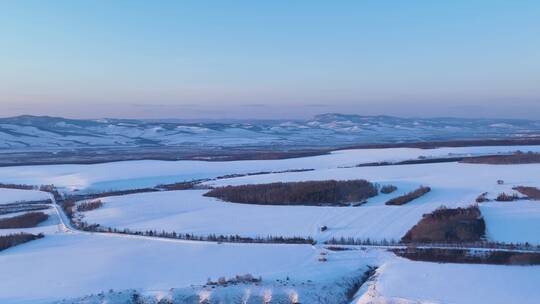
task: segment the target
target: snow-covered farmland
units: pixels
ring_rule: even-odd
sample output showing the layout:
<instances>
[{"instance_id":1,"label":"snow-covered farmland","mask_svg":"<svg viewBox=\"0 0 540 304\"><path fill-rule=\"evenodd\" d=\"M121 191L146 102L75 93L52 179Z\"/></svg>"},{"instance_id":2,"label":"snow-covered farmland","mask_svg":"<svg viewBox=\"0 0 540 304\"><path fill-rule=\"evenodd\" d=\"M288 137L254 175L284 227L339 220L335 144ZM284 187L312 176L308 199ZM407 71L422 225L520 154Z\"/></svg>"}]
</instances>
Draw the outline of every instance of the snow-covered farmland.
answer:
<instances>
[{"instance_id":1,"label":"snow-covered farmland","mask_svg":"<svg viewBox=\"0 0 540 304\"><path fill-rule=\"evenodd\" d=\"M204 184L214 186L237 185L245 184L315 180L325 180L332 179L343 180L360 178L379 183L411 183L427 185L435 189L447 189L446 197L450 204L456 201L470 198L471 193L479 194L483 192L496 193L503 191L511 191L512 186L521 185L540 186L540 164L514 165L498 165L468 164L452 162L443 163L408 165L327 169L305 172L295 172L249 176L211 181ZM506 183L502 185L497 184L499 178Z\"/></svg>"},{"instance_id":2,"label":"snow-covered farmland","mask_svg":"<svg viewBox=\"0 0 540 304\"><path fill-rule=\"evenodd\" d=\"M45 192L34 190L9 189L6 188L0 188L0 205L4 204L8 204L18 202L32 201L45 200L49 199L49 194Z\"/></svg>"},{"instance_id":3,"label":"snow-covered farmland","mask_svg":"<svg viewBox=\"0 0 540 304\"><path fill-rule=\"evenodd\" d=\"M104 226L137 230L162 230L203 235L212 234L255 236L280 235L287 236L310 236L320 240L339 236L378 239L398 239L421 218L422 214L428 213L442 205L454 207L471 205L480 193L486 192L494 194L510 190L513 185L538 185L540 181L540 165L507 165L503 166L450 163L433 164L327 169L305 172L297 172L250 176L213 181L206 184L216 186L291 181L335 179L341 180L362 178L382 184L393 184L398 186L399 191L388 195L380 195L369 200L367 204L360 207L265 206L228 203L202 196L206 190L189 190L138 194L106 198L104 207L85 213L85 220L89 223L98 223ZM491 227L503 227L506 220L512 220L512 215L503 220L488 213L486 217L490 239L510 241L514 232L520 235L516 240L536 243L537 239L534 232L524 234L518 229L507 231L508 237L500 239ZM404 206L384 206L384 200L415 188L419 185L431 186L432 192ZM534 204L528 209L530 218L537 218L540 211ZM324 225L329 227L324 233L318 230ZM512 205L507 208L518 208L513 212L519 212L519 205ZM506 180L504 185L497 184L497 179Z\"/></svg>"},{"instance_id":4,"label":"snow-covered farmland","mask_svg":"<svg viewBox=\"0 0 540 304\"><path fill-rule=\"evenodd\" d=\"M104 207L83 213L88 223L98 223L105 227L125 228L142 231L149 230L189 233L200 235L216 234L250 236L300 236L305 237L310 236L316 239L327 239L333 237L368 237L374 239L400 239L423 215L440 206L437 202L429 203L423 198L406 206L396 207L385 206L380 198L377 201L361 207L272 206L265 206L222 202L216 199L202 196L207 190L184 190L178 191L145 193L106 198L102 199ZM325 225L329 228L324 232L320 232L320 227ZM391 196L382 194L381 198Z\"/></svg>"},{"instance_id":5,"label":"snow-covered farmland","mask_svg":"<svg viewBox=\"0 0 540 304\"><path fill-rule=\"evenodd\" d=\"M540 202L536 201L518 201L514 202L493 202L482 204L480 208L486 222L486 228L488 237L493 240L501 242L512 243L523 243L528 242L534 244L540 244Z\"/></svg>"},{"instance_id":6,"label":"snow-covered farmland","mask_svg":"<svg viewBox=\"0 0 540 304\"><path fill-rule=\"evenodd\" d=\"M530 266L526 267L514 266L481 265L463 264L446 264L408 261L400 258L390 259L379 268L374 281L364 285L357 295L353 304L384 303L409 304L434 303L438 304L449 303L472 304L482 303L499 304L513 303L532 304L538 303L540 296L540 290L537 283L540 279L540 266Z\"/></svg>"},{"instance_id":7,"label":"snow-covered farmland","mask_svg":"<svg viewBox=\"0 0 540 304\"><path fill-rule=\"evenodd\" d=\"M11 234L25 232L23 233L40 234L38 233L49 234L58 233L60 228L58 227L59 223L59 219L56 212L53 208L43 210L39 210L36 212L43 212L49 215L48 219L43 222L38 224L36 227L24 228L0 229L0 235L7 235ZM0 219L12 217L26 213L27 212L18 212L16 213L12 213L0 215Z\"/></svg>"},{"instance_id":8,"label":"snow-covered farmland","mask_svg":"<svg viewBox=\"0 0 540 304\"><path fill-rule=\"evenodd\" d=\"M222 244L125 235L90 233L63 229L55 209L50 208L50 219L34 228L0 231L4 234L21 231L46 234L45 238L0 251L0 303L46 303L64 298L75 298L110 290L138 289L147 294L158 293L169 294L199 293L208 278L229 277L249 273L263 278L263 283L255 287L238 286L211 292L214 298L226 303L230 291L237 296L245 292L264 293L268 290L283 295L297 292L301 303L317 303L315 292L328 292L344 287L343 282L361 276L368 265L382 266L373 282L363 286L353 303L411 303L536 303L540 295L533 285L539 278L539 267L470 265L411 262L380 250L327 252L327 262L319 262L323 245ZM287 181L365 179L382 185L389 184L398 186L397 192L375 196L361 207L267 206L229 203L203 196L206 190L163 191L102 198L103 207L82 213L84 221L121 229L171 231L201 235L216 234L250 236L310 236L319 241L339 236L376 239L398 239L425 214L442 205L453 207L470 205L481 192L492 198L502 192L511 193L513 185L540 186L540 164L493 165L446 163L369 167L349 167L362 163L460 155L505 152L517 150L540 150L540 147L471 147L473 148L346 150L326 155L285 160L218 162L188 161L167 162L155 161L135 161L88 165L64 165L0 168L0 183L57 184L67 191L77 189L92 191L146 187L158 184L240 173L311 168L315 171L276 173L206 181L206 187ZM485 202L480 207L486 221L488 238L494 241L539 243L540 203L532 200L507 203ZM403 206L385 206L386 200L421 186L431 186L432 192ZM37 191L0 189L5 203L49 198L49 194ZM288 277L291 285L278 287L278 281ZM324 233L319 230L322 225L329 227Z\"/></svg>"},{"instance_id":9,"label":"snow-covered farmland","mask_svg":"<svg viewBox=\"0 0 540 304\"><path fill-rule=\"evenodd\" d=\"M540 146L497 146L493 147L468 147L427 149L405 148L343 150L324 155L290 159L216 162L196 161L128 161L86 165L56 165L34 166L4 167L0 168L0 182L9 183L38 184L53 184L68 190L102 191L153 186L157 184L215 177L228 174L267 171L277 171L306 168L313 169L325 169L352 166L363 163L406 160L421 157L433 158L507 153L518 150L527 151L540 151Z\"/></svg>"},{"instance_id":10,"label":"snow-covered farmland","mask_svg":"<svg viewBox=\"0 0 540 304\"><path fill-rule=\"evenodd\" d=\"M323 263L318 262L319 250L308 245L221 244L201 242L189 242L174 240L157 240L94 234L79 233L49 235L44 238L3 251L0 256L0 303L47 303L52 300L81 296L111 289L118 290L134 288L167 291L172 287L179 288L205 284L208 278L216 279L221 276L232 277L236 275L250 273L267 281L289 278L297 282L311 280L315 282L328 283L364 269L366 263L372 263L370 259L339 258Z\"/></svg>"}]
</instances>

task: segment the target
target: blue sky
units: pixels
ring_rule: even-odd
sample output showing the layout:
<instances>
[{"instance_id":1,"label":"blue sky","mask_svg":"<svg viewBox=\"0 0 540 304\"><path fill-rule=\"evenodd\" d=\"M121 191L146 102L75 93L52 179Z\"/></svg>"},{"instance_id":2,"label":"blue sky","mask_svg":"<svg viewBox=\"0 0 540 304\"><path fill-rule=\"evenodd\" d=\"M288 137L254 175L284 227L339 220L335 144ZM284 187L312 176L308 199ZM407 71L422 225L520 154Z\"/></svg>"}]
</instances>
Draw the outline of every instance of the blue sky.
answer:
<instances>
[{"instance_id":1,"label":"blue sky","mask_svg":"<svg viewBox=\"0 0 540 304\"><path fill-rule=\"evenodd\" d=\"M370 115L383 114L406 116L519 117L538 118L540 110L540 1L211 1L21 1L0 1L0 94L1 116L24 114L58 115L71 117L190 118L301 118L324 112L340 112Z\"/></svg>"}]
</instances>

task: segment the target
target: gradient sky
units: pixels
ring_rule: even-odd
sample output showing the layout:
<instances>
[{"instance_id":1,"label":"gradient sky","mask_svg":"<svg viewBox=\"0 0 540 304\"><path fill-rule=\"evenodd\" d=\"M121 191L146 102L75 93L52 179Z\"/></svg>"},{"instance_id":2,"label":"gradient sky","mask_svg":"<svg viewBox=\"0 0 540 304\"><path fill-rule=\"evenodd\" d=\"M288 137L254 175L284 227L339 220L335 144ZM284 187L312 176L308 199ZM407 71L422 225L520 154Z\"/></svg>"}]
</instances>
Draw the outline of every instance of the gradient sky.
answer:
<instances>
[{"instance_id":1,"label":"gradient sky","mask_svg":"<svg viewBox=\"0 0 540 304\"><path fill-rule=\"evenodd\" d=\"M136 118L305 118L317 113L336 112L370 115L492 117L513 117L536 118L540 117L540 1L386 1L382 0L364 1L118 1L52 1L0 0L0 116L26 114L63 116L81 118L115 117Z\"/></svg>"}]
</instances>

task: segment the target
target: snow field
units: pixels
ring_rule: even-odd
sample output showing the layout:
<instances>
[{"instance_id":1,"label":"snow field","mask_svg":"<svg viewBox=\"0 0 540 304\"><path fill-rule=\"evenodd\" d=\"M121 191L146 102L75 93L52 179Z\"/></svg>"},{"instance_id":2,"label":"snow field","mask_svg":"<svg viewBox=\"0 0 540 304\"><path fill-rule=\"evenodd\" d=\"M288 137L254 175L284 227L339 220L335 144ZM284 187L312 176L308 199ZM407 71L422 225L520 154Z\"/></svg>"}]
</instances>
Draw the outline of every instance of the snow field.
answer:
<instances>
[{"instance_id":1,"label":"snow field","mask_svg":"<svg viewBox=\"0 0 540 304\"><path fill-rule=\"evenodd\" d=\"M482 192L495 193L509 189L514 185L537 185L540 181L540 165L520 165L502 166L450 163L335 169L251 176L212 181L206 184L217 186L292 181L335 179L341 180L363 178L381 184L395 184L399 191L386 195L382 194L369 200L367 204L357 207L266 206L230 203L202 196L207 190L192 190L146 193L104 198L105 205L101 208L83 213L87 222L120 229L170 231L202 235L215 234L253 236L279 235L286 236L310 236L318 240L324 240L333 237L350 237L380 239L400 239L421 217L442 205L450 207L464 207L474 203L475 198ZM414 189L420 185L431 186L432 192L403 206L385 206L384 202L389 198ZM499 240L498 231L489 228L499 226L500 219L488 213L485 217L490 239ZM516 239L534 242L538 238L529 232ZM507 184L497 185L496 179L504 179ZM532 218L540 213L531 206ZM325 232L318 231L323 224L329 227Z\"/></svg>"},{"instance_id":2,"label":"snow field","mask_svg":"<svg viewBox=\"0 0 540 304\"><path fill-rule=\"evenodd\" d=\"M478 153L530 150L524 147L475 147L426 150L414 149L393 149L337 151L329 155L285 160L264 161L210 162L184 161L172 162L136 161L91 165L66 165L0 168L0 182L39 184L53 183L69 189L102 190L153 186L159 183L193 179L236 173L312 168L316 171L260 175L210 181L206 185L219 186L284 181L366 179L375 183L398 185L398 191L388 195L378 195L359 207L265 206L228 203L202 196L207 190L192 190L146 193L103 198L104 207L83 214L86 221L120 229L170 231L200 235L216 234L250 236L310 236L320 241L333 237L347 237L381 239L399 239L425 214L442 205L451 207L468 206L483 191L491 198L518 185L540 187L540 165L485 165L450 163L354 168L337 168L367 162L410 159L420 156L450 156L454 153ZM289 276L295 282L311 280L318 284L331 283L358 273L368 265L382 265L374 282L364 286L354 303L536 303L540 294L535 284L540 278L540 267L446 264L411 262L382 251L329 252L327 263L319 263L320 247L306 245L222 244L77 232L59 233L58 220L53 209L49 209L50 219L36 227L23 230L32 233L46 232L46 237L0 252L0 303L47 303L64 298L78 297L111 289L120 290L135 288L151 292L161 292L176 288L187 290L193 285L203 285L208 278L228 277L248 273L272 282ZM540 243L540 201L520 201L507 203L488 202L480 205L487 227L488 238L495 241ZM420 185L431 186L432 192L403 206L384 206L387 199L414 189ZM47 200L48 194L37 191L0 189L7 203L39 195ZM228 290L213 296L227 300ZM322 225L329 226L327 231L319 232ZM498 178L506 182L502 185L497 185Z\"/></svg>"},{"instance_id":3,"label":"snow field","mask_svg":"<svg viewBox=\"0 0 540 304\"><path fill-rule=\"evenodd\" d=\"M486 229L488 238L496 241L510 243L523 243L527 242L538 245L540 244L540 201L516 201L514 202L490 202L481 204L480 207L481 212L486 222Z\"/></svg>"},{"instance_id":4,"label":"snow field","mask_svg":"<svg viewBox=\"0 0 540 304\"><path fill-rule=\"evenodd\" d=\"M402 258L393 258L384 263L378 270L374 281L364 285L357 295L353 304L384 303L409 304L434 303L440 304L447 303L474 304L480 303L501 304L514 303L533 304L538 303L540 292L537 283L540 278L540 266L511 266L489 265L459 264L446 264L410 261Z\"/></svg>"},{"instance_id":5,"label":"snow field","mask_svg":"<svg viewBox=\"0 0 540 304\"><path fill-rule=\"evenodd\" d=\"M368 237L374 239L399 239L411 227L416 223L423 214L439 206L438 204L425 203L413 204L399 208L385 206L381 203L373 206L351 207L284 206L268 206L228 203L202 195L208 190L183 190L165 192L145 193L114 197L103 198L104 206L84 213L84 220L91 224L98 223L102 226L143 231L151 230L187 233L198 235L221 234L225 235L258 236L292 236L312 237L319 240L335 237ZM329 228L326 232L320 232L320 227L325 225Z\"/></svg>"},{"instance_id":6,"label":"snow field","mask_svg":"<svg viewBox=\"0 0 540 304\"><path fill-rule=\"evenodd\" d=\"M37 234L41 233L46 234L51 234L59 232L59 220L56 211L52 208L47 209L34 211L12 213L0 215L0 219L4 218L8 218L24 214L30 212L43 212L49 215L49 218L45 221L37 225L36 227L26 228L0 229L0 235L6 235L24 232L24 233Z\"/></svg>"},{"instance_id":7,"label":"snow field","mask_svg":"<svg viewBox=\"0 0 540 304\"><path fill-rule=\"evenodd\" d=\"M140 288L146 290L168 290L172 287L178 288L205 284L208 278L215 280L220 276L233 277L238 274L250 273L256 277L262 276L263 280L285 279L287 276L296 281L331 282L365 267L367 260L348 258L330 260L326 263L318 262L319 250L309 245L228 244L147 239L97 234L78 233L49 235L42 239L34 241L5 250L0 255L0 302L8 304L17 303L46 303L64 298L77 297L110 289L119 290L134 288Z\"/></svg>"},{"instance_id":8,"label":"snow field","mask_svg":"<svg viewBox=\"0 0 540 304\"><path fill-rule=\"evenodd\" d=\"M490 147L471 147L427 149L405 148L341 150L325 155L290 159L276 160L233 161L223 162L187 161L155 161L151 160L114 162L109 163L85 165L54 165L34 166L0 167L0 182L8 183L18 183L38 185L43 184L53 184L66 190L71 191L76 189L88 191L100 191L147 187L162 183L170 183L189 180L215 177L227 174L267 171L279 171L291 169L325 169L357 165L363 163L415 159L420 156L429 157L444 157L491 154L496 153L507 153L518 150L527 151L540 151L540 146L494 146Z\"/></svg>"},{"instance_id":9,"label":"snow field","mask_svg":"<svg viewBox=\"0 0 540 304\"><path fill-rule=\"evenodd\" d=\"M46 200L49 199L49 194L45 192L36 190L28 190L16 189L0 188L0 205L5 204L28 201Z\"/></svg>"}]
</instances>

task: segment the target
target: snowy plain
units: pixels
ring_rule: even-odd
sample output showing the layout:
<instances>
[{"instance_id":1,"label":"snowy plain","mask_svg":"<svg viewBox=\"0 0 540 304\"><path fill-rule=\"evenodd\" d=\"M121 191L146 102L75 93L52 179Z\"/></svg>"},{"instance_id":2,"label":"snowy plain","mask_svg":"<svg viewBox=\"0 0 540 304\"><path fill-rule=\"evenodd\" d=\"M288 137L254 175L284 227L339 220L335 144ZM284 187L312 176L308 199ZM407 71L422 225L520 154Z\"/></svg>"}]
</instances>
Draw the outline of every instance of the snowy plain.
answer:
<instances>
[{"instance_id":1,"label":"snowy plain","mask_svg":"<svg viewBox=\"0 0 540 304\"><path fill-rule=\"evenodd\" d=\"M48 209L35 211L36 212L41 212L45 213L49 215L48 219L43 222L39 223L36 227L26 228L18 228L4 229L0 229L0 235L7 235L11 234L24 232L25 233L37 234L41 233L46 234L52 234L60 232L59 223L59 219L56 212L52 207ZM27 213L25 212L18 212L16 213L12 213L0 215L0 219L13 217Z\"/></svg>"},{"instance_id":2,"label":"snowy plain","mask_svg":"<svg viewBox=\"0 0 540 304\"><path fill-rule=\"evenodd\" d=\"M528 242L532 244L540 244L540 201L517 201L508 203L502 202L491 202L480 206L481 212L486 222L486 231L488 238L499 242L514 243L523 243Z\"/></svg>"},{"instance_id":3,"label":"snowy plain","mask_svg":"<svg viewBox=\"0 0 540 304\"><path fill-rule=\"evenodd\" d=\"M19 202L32 201L45 200L49 199L49 194L45 192L34 190L26 190L16 189L0 188L0 205L5 204L9 204Z\"/></svg>"},{"instance_id":4,"label":"snowy plain","mask_svg":"<svg viewBox=\"0 0 540 304\"><path fill-rule=\"evenodd\" d=\"M277 160L262 160L213 162L201 161L156 161L152 160L115 162L98 164L82 165L52 165L32 166L0 167L0 182L7 183L17 183L37 185L46 184L53 184L66 191L81 190L92 192L148 187L164 183L170 183L216 177L228 174L236 174L266 171L280 171L294 169L328 169L341 167L354 166L358 164L374 162L393 162L424 157L432 158L483 155L501 153L510 153L518 150L540 152L540 146L490 146L482 147L441 148L433 149L401 148L342 150L319 156Z\"/></svg>"},{"instance_id":5,"label":"snowy plain","mask_svg":"<svg viewBox=\"0 0 540 304\"><path fill-rule=\"evenodd\" d=\"M0 303L48 303L52 301L94 293L111 289L118 290L137 288L166 291L173 287L182 287L205 284L208 278L215 280L220 276L231 277L240 274L250 273L265 280L290 278L296 281L305 281L330 282L364 267L367 260L357 259L339 259L323 264L318 262L319 250L309 245L220 244L203 242L192 242L173 240L159 240L76 233L78 234L57 234L3 251L0 256Z\"/></svg>"},{"instance_id":6,"label":"snowy plain","mask_svg":"<svg viewBox=\"0 0 540 304\"><path fill-rule=\"evenodd\" d=\"M470 147L466 148L342 150L326 155L284 160L217 162L191 161L134 161L87 165L61 165L0 168L0 183L56 184L68 192L77 189L92 191L146 187L162 183L214 177L227 174L310 168L316 171L278 173L214 180L204 183L210 186L234 185L282 181L366 179L379 184L393 184L399 187L397 192L372 198L364 206L351 207L263 206L230 203L203 196L206 190L189 190L145 193L103 198L104 207L84 213L84 220L106 226L139 230L153 229L205 235L210 233L249 236L281 235L286 236L311 236L318 240L342 236L377 239L398 239L425 214L442 205L453 207L471 205L478 195L486 191L491 199L501 192L511 192L513 186L522 185L540 187L540 165L490 165L451 163L370 167L341 168L362 163L414 159L420 157L447 157L511 152L517 150L540 151L538 147ZM49 221L27 231L34 233L45 232L45 238L11 248L0 253L0 303L47 303L65 298L74 298L111 289L120 290L135 288L150 292L159 292L205 284L207 279L249 273L272 282L290 277L294 283L312 281L316 284L329 284L362 272L368 265L381 266L374 281L359 293L354 303L527 303L536 303L540 296L535 284L540 278L540 267L441 264L406 261L383 251L328 252L328 263L318 262L322 246L296 245L222 244L77 232L63 233L51 208ZM488 238L495 241L540 243L540 201L520 201L511 203L486 202L480 206L487 225ZM430 186L433 190L423 197L403 206L384 206L386 199L414 189L420 185ZM6 203L23 200L46 199L48 194L36 191L0 189ZM329 230L320 233L321 225L327 225ZM500 179L505 180L503 185L496 183Z\"/></svg>"},{"instance_id":7,"label":"snowy plain","mask_svg":"<svg viewBox=\"0 0 540 304\"><path fill-rule=\"evenodd\" d=\"M378 239L400 239L423 215L441 206L454 207L465 207L473 204L479 194L486 192L493 197L502 192L512 192L512 187L517 185L540 186L540 165L487 165L454 163L329 169L250 176L218 180L205 183L211 186L218 186L291 181L320 180L330 179L343 180L363 178L380 184L392 184L398 186L399 191L386 195L381 194L369 200L367 204L357 207L264 206L229 203L203 196L206 190L187 190L136 194L104 198L104 207L83 214L87 222L120 229L172 231L202 235L215 234L251 236L281 235L288 236L310 236L318 240L324 240L333 237L352 237ZM537 220L540 215L540 203L534 202L509 204L496 208L501 203L489 202L481 206L486 221L489 239L495 241L540 243ZM404 206L385 206L384 202L389 198L400 195L420 185L431 186L432 192ZM319 228L324 225L329 227L328 231L320 232ZM498 185L497 179L503 179L506 184Z\"/></svg>"},{"instance_id":8,"label":"snowy plain","mask_svg":"<svg viewBox=\"0 0 540 304\"><path fill-rule=\"evenodd\" d=\"M357 295L352 304L384 304L388 303L399 304L446 304L450 303L469 304L487 303L494 304L521 303L526 304L536 304L540 296L540 290L537 283L540 278L540 266L521 266L454 264L447 264L411 261L401 258L394 258L386 261L378 270L373 282L364 285Z\"/></svg>"},{"instance_id":9,"label":"snowy plain","mask_svg":"<svg viewBox=\"0 0 540 304\"><path fill-rule=\"evenodd\" d=\"M244 204L226 203L213 198L201 196L208 190L183 190L175 191L135 194L102 199L104 206L95 210L84 212L84 220L91 224L97 223L105 227L124 228L141 231L150 230L187 233L198 235L216 234L249 236L253 237L280 236L295 237L293 236L311 237L317 240L324 240L334 237L362 237L376 239L398 239L425 214L438 207L438 203L427 203L423 200L401 207L384 206L381 199L369 206L355 207L278 206L263 206ZM328 230L321 232L319 227L327 225Z\"/></svg>"}]
</instances>

